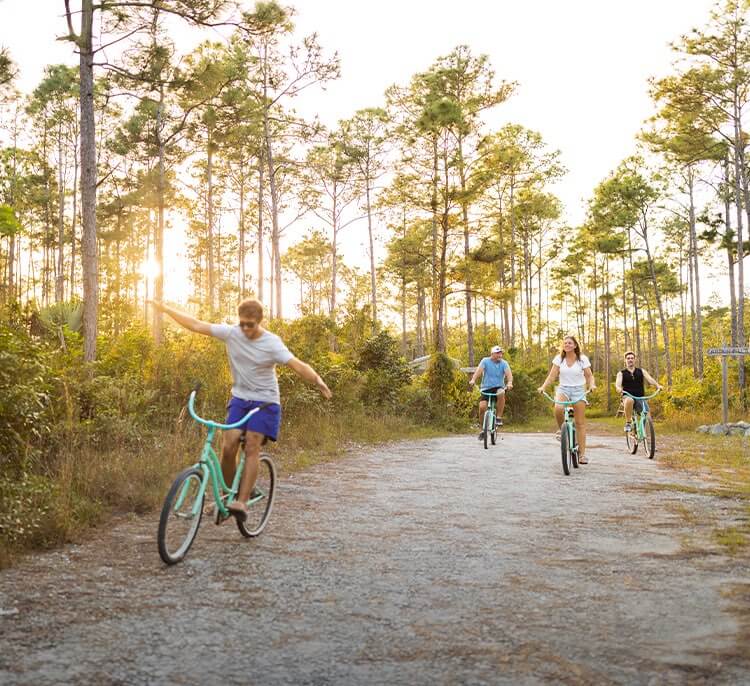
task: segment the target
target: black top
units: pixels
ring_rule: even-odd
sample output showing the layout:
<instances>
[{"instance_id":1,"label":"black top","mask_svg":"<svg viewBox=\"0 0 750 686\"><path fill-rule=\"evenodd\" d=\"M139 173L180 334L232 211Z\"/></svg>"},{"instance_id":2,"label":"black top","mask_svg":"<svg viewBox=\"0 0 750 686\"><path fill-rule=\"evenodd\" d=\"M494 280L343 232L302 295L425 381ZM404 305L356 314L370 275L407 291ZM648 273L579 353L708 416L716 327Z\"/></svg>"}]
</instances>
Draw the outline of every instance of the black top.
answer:
<instances>
[{"instance_id":1,"label":"black top","mask_svg":"<svg viewBox=\"0 0 750 686\"><path fill-rule=\"evenodd\" d=\"M631 395L638 397L642 397L645 396L644 387L644 378L642 369L635 367L632 373L626 368L621 370L622 378L622 389Z\"/></svg>"}]
</instances>

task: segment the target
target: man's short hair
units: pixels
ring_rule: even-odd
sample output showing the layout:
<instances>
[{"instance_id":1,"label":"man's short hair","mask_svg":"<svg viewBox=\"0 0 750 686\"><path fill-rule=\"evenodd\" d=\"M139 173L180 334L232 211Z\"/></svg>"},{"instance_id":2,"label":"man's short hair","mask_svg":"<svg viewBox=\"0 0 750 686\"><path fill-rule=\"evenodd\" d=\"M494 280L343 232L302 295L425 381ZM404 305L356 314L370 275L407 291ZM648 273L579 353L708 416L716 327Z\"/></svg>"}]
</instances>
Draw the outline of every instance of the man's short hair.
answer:
<instances>
[{"instance_id":1,"label":"man's short hair","mask_svg":"<svg viewBox=\"0 0 750 686\"><path fill-rule=\"evenodd\" d=\"M263 319L263 306L261 302L254 298L248 298L241 302L238 307L238 315L241 317L246 317L254 319L259 322Z\"/></svg>"},{"instance_id":2,"label":"man's short hair","mask_svg":"<svg viewBox=\"0 0 750 686\"><path fill-rule=\"evenodd\" d=\"M637 357L636 356L635 352L631 351L628 351L624 353L624 358L627 358L627 356L632 355L635 357Z\"/></svg>"}]
</instances>

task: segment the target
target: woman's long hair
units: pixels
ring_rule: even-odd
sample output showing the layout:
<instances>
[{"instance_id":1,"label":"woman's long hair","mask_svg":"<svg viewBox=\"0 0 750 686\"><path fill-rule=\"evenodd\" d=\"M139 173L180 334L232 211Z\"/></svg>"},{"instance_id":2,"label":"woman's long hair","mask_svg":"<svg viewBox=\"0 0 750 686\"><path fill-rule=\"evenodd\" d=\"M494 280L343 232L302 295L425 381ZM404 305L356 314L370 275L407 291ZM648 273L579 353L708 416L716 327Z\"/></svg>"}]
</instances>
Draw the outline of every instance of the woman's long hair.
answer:
<instances>
[{"instance_id":1,"label":"woman's long hair","mask_svg":"<svg viewBox=\"0 0 750 686\"><path fill-rule=\"evenodd\" d=\"M581 353L579 344L575 337L570 335L564 337L563 342L568 339L572 340L575 346L574 351L577 360L581 361L580 360ZM559 353L561 361L565 359L566 353L563 345L561 345L560 353Z\"/></svg>"}]
</instances>

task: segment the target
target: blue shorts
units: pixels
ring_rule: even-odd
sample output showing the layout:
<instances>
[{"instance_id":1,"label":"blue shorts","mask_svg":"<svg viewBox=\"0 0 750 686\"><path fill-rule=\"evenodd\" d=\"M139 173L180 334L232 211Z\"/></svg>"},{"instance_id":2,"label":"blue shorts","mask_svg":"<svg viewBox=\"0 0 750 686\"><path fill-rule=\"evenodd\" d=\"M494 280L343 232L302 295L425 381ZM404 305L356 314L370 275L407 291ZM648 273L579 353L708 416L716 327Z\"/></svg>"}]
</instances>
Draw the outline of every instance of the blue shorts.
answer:
<instances>
[{"instance_id":1,"label":"blue shorts","mask_svg":"<svg viewBox=\"0 0 750 686\"><path fill-rule=\"evenodd\" d=\"M276 442L280 426L281 416L281 408L279 404L274 403L253 414L245 423L236 428L242 430L256 432ZM232 396L227 406L227 417L225 423L231 424L240 420L252 409L263 405L264 401L245 400Z\"/></svg>"}]
</instances>

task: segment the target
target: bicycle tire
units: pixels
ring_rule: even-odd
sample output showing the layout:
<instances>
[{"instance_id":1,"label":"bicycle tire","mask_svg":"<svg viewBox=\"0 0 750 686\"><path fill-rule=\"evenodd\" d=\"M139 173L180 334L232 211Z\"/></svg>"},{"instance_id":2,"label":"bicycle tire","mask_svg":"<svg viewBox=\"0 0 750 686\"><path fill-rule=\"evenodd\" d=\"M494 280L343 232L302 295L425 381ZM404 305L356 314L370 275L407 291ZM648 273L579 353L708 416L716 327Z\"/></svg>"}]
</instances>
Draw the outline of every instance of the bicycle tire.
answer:
<instances>
[{"instance_id":1,"label":"bicycle tire","mask_svg":"<svg viewBox=\"0 0 750 686\"><path fill-rule=\"evenodd\" d=\"M276 494L277 476L275 466L269 455L261 454L259 458L259 469L257 481L247 505L248 509L248 518L244 521L237 520L238 529L242 535L248 538L253 538L259 536L265 528L269 520Z\"/></svg>"},{"instance_id":2,"label":"bicycle tire","mask_svg":"<svg viewBox=\"0 0 750 686\"><path fill-rule=\"evenodd\" d=\"M631 424L633 428L629 431L625 433L626 441L627 448L630 454L635 455L638 449L638 438L636 432L637 421L634 417Z\"/></svg>"},{"instance_id":3,"label":"bicycle tire","mask_svg":"<svg viewBox=\"0 0 750 686\"><path fill-rule=\"evenodd\" d=\"M655 454L656 449L655 432L652 420L650 416L647 416L644 429L644 448L649 459L653 459Z\"/></svg>"},{"instance_id":4,"label":"bicycle tire","mask_svg":"<svg viewBox=\"0 0 750 686\"><path fill-rule=\"evenodd\" d=\"M204 474L202 470L192 466L180 473L174 481L165 499L160 517L157 538L160 557L168 565L176 564L183 559L192 545L197 534L202 519L204 495L196 506L196 499L201 490ZM197 514L193 513L197 506Z\"/></svg>"},{"instance_id":5,"label":"bicycle tire","mask_svg":"<svg viewBox=\"0 0 750 686\"><path fill-rule=\"evenodd\" d=\"M563 471L566 476L570 475L571 453L568 436L568 428L567 424L562 424L560 440L561 448L561 454Z\"/></svg>"},{"instance_id":6,"label":"bicycle tire","mask_svg":"<svg viewBox=\"0 0 750 686\"><path fill-rule=\"evenodd\" d=\"M498 429L497 431L497 424L495 420L494 426L492 430L490 436L492 446L496 445Z\"/></svg>"},{"instance_id":7,"label":"bicycle tire","mask_svg":"<svg viewBox=\"0 0 750 686\"><path fill-rule=\"evenodd\" d=\"M485 413L483 421L483 443L484 449L488 449L489 420L489 409Z\"/></svg>"}]
</instances>

